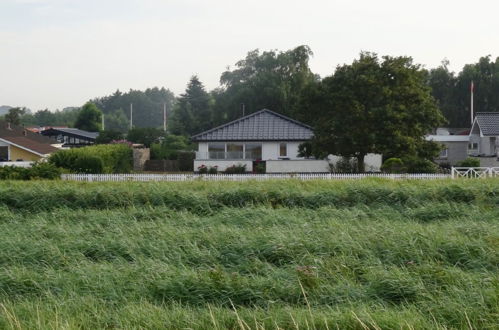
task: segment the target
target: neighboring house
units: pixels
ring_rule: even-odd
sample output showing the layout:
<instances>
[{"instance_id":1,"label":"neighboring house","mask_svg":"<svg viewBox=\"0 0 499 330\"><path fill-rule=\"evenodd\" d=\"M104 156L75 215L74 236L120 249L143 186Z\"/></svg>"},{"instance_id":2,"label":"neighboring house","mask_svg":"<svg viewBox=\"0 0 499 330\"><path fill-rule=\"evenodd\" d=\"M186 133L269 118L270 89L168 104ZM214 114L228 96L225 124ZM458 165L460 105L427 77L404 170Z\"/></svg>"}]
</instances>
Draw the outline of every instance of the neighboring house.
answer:
<instances>
[{"instance_id":1,"label":"neighboring house","mask_svg":"<svg viewBox=\"0 0 499 330\"><path fill-rule=\"evenodd\" d=\"M442 164L447 163L451 165L455 165L468 157L467 147L470 139L469 134L469 129L456 129L438 128L435 135L430 135L425 138L429 141L433 141L441 144L443 148L439 155L435 160L437 163Z\"/></svg>"},{"instance_id":2,"label":"neighboring house","mask_svg":"<svg viewBox=\"0 0 499 330\"><path fill-rule=\"evenodd\" d=\"M96 139L99 134L98 132L90 132L74 128L57 128L53 127L43 131L40 133L43 135L51 138L59 143L62 143L64 148L69 148L86 146L94 144Z\"/></svg>"},{"instance_id":3,"label":"neighboring house","mask_svg":"<svg viewBox=\"0 0 499 330\"><path fill-rule=\"evenodd\" d=\"M212 129L193 136L192 141L198 143L198 149L194 163L195 172L202 165L210 167L217 166L220 172L233 165L246 165L246 170L251 171L257 162L265 161L267 173L290 173L329 172L329 162L325 160L307 159L298 156L298 148L300 144L309 140L313 137L313 131L310 126L269 110L264 109L257 112ZM366 159L366 169L378 171L381 165L381 155L369 155Z\"/></svg>"},{"instance_id":4,"label":"neighboring house","mask_svg":"<svg viewBox=\"0 0 499 330\"><path fill-rule=\"evenodd\" d=\"M28 131L22 127L11 125L5 121L0 121L0 162L30 162L39 160L47 157L52 153L58 150L58 146L51 140L38 134Z\"/></svg>"},{"instance_id":5,"label":"neighboring house","mask_svg":"<svg viewBox=\"0 0 499 330\"><path fill-rule=\"evenodd\" d=\"M438 135L429 135L426 139L443 144L445 148L436 160L439 163L447 162L454 166L456 163L469 157L473 157L480 160L480 165L484 167L495 167L499 166L498 156L499 148L499 112L477 112L471 130L467 131L455 132L460 135L452 135L444 130L437 131Z\"/></svg>"}]
</instances>

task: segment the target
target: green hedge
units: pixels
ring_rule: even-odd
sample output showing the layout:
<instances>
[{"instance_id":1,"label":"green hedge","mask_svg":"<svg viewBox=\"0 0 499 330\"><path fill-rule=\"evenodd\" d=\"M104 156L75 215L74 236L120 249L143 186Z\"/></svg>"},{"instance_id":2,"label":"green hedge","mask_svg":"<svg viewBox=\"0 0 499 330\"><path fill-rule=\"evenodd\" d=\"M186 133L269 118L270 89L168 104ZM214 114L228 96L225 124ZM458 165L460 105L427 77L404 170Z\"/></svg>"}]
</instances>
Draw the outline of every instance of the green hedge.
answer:
<instances>
[{"instance_id":1,"label":"green hedge","mask_svg":"<svg viewBox=\"0 0 499 330\"><path fill-rule=\"evenodd\" d=\"M46 163L35 163L32 167L28 168L19 167L13 166L6 166L0 167L0 180L22 180L45 179L58 179L61 174L61 170L52 164Z\"/></svg>"},{"instance_id":2,"label":"green hedge","mask_svg":"<svg viewBox=\"0 0 499 330\"><path fill-rule=\"evenodd\" d=\"M129 146L122 144L114 144L110 145L96 145L87 147L64 150L59 151L50 156L49 162L58 167L66 169L72 172L83 173L129 173L132 169L133 156L132 155L132 150Z\"/></svg>"}]
</instances>

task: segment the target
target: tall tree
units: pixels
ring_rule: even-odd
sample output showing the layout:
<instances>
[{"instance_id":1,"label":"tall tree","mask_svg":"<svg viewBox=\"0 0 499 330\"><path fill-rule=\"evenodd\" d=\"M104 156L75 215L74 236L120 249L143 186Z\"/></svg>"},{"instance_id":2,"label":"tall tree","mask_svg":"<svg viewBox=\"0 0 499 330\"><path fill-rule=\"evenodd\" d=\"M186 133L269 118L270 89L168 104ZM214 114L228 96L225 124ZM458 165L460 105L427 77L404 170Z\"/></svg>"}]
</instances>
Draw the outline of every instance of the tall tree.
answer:
<instances>
[{"instance_id":1,"label":"tall tree","mask_svg":"<svg viewBox=\"0 0 499 330\"><path fill-rule=\"evenodd\" d=\"M249 52L244 60L237 62L233 70L228 70L222 74L220 79L221 87L213 93L216 97L216 110L214 118L217 124L238 118L242 115L241 104L245 105L246 115L264 108L267 108L277 112L307 121L307 116L301 112L298 106L299 96L305 87L319 78L311 72L308 63L310 58L313 54L308 46L300 46L284 52L273 51L265 51L261 53L257 50Z\"/></svg>"},{"instance_id":2,"label":"tall tree","mask_svg":"<svg viewBox=\"0 0 499 330\"><path fill-rule=\"evenodd\" d=\"M75 125L75 127L85 131L96 132L101 129L102 113L98 107L94 103L88 102L82 108L78 115Z\"/></svg>"},{"instance_id":3,"label":"tall tree","mask_svg":"<svg viewBox=\"0 0 499 330\"><path fill-rule=\"evenodd\" d=\"M173 134L182 135L191 135L212 128L213 123L212 118L212 113L213 103L210 94L207 93L202 83L197 76L192 76L187 86L185 93L179 97L170 120L169 128Z\"/></svg>"},{"instance_id":4,"label":"tall tree","mask_svg":"<svg viewBox=\"0 0 499 330\"><path fill-rule=\"evenodd\" d=\"M14 125L20 125L21 123L22 116L27 112L25 108L15 107L17 108L11 108L5 116L5 120L11 124Z\"/></svg>"},{"instance_id":5,"label":"tall tree","mask_svg":"<svg viewBox=\"0 0 499 330\"><path fill-rule=\"evenodd\" d=\"M428 149L428 144L425 140L425 135L432 129L442 123L444 119L436 105L425 82L425 72L408 57L392 57L386 56L381 59L374 53L363 52L352 64L337 67L333 75L324 79L317 87L317 91L310 91L305 98L304 107L314 119L315 130L314 144L317 149L332 154L357 158L359 171L364 172L364 157L369 153L380 153L387 157L425 154Z\"/></svg>"}]
</instances>

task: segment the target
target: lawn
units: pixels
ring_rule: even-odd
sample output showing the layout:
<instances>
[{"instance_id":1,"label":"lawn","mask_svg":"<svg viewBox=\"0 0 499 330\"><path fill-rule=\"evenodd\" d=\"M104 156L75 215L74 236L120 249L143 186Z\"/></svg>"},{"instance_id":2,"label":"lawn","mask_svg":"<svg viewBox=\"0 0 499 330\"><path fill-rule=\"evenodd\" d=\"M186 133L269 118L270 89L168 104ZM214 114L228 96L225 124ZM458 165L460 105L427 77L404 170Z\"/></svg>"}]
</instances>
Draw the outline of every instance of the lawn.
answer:
<instances>
[{"instance_id":1,"label":"lawn","mask_svg":"<svg viewBox=\"0 0 499 330\"><path fill-rule=\"evenodd\" d=\"M148 183L79 183L52 181L0 183L0 328L25 329L133 328L206 329L453 329L497 329L499 310L499 180L442 180L427 182L368 179L342 182L310 181Z\"/></svg>"}]
</instances>

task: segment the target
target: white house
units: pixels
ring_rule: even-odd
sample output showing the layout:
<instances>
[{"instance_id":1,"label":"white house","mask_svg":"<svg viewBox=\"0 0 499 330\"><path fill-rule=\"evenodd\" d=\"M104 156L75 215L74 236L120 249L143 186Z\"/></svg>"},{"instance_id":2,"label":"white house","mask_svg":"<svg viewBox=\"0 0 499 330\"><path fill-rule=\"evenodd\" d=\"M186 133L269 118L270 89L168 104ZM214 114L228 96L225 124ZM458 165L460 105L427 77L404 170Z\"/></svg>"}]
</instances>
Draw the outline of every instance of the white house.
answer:
<instances>
[{"instance_id":1,"label":"white house","mask_svg":"<svg viewBox=\"0 0 499 330\"><path fill-rule=\"evenodd\" d=\"M252 171L255 162L265 161L267 173L302 173L329 172L329 162L325 160L307 159L298 156L298 148L300 144L311 139L313 135L312 127L267 109L263 109L257 112L212 129L193 136L192 141L198 143L198 149L194 163L195 172L202 165L209 167L217 166L220 172L233 165L246 165L246 171ZM381 163L381 155L367 155L366 160L366 169L375 171L379 170Z\"/></svg>"}]
</instances>

